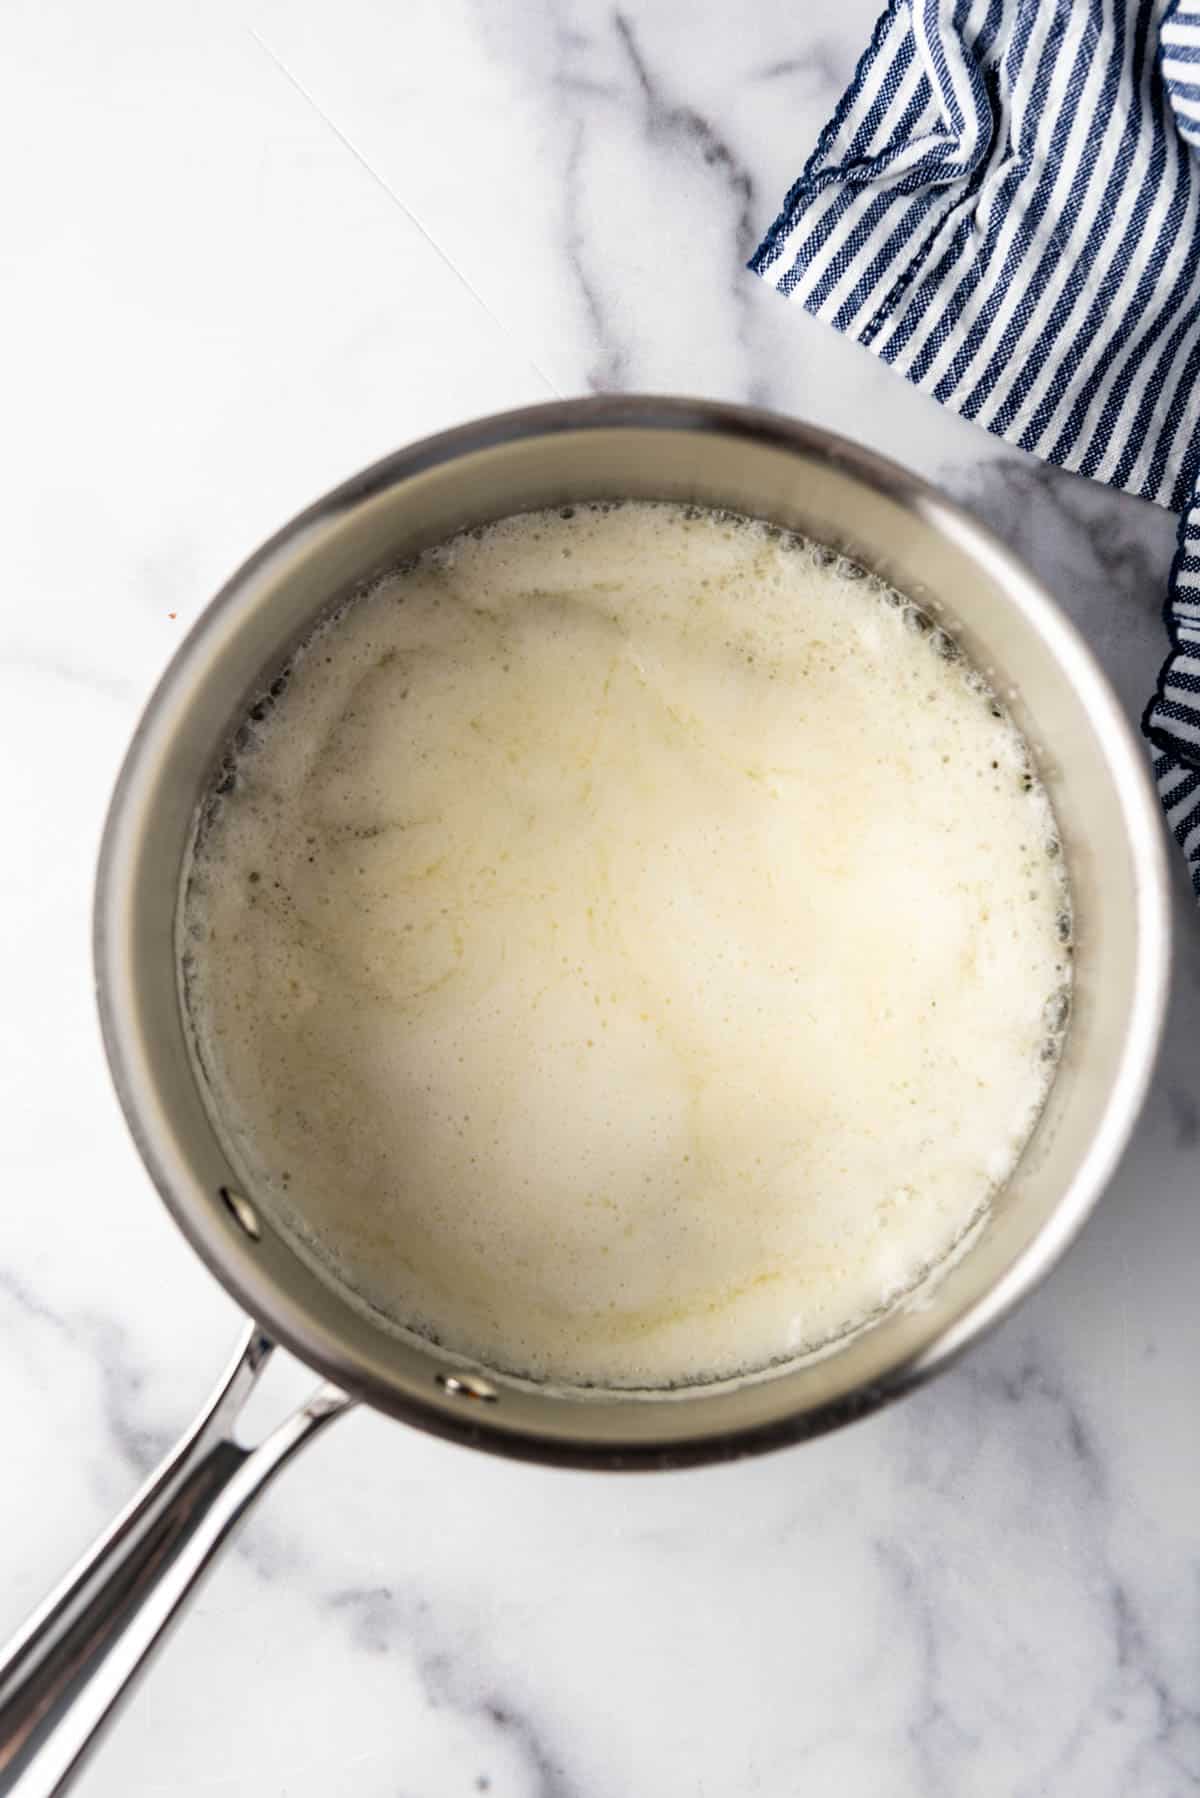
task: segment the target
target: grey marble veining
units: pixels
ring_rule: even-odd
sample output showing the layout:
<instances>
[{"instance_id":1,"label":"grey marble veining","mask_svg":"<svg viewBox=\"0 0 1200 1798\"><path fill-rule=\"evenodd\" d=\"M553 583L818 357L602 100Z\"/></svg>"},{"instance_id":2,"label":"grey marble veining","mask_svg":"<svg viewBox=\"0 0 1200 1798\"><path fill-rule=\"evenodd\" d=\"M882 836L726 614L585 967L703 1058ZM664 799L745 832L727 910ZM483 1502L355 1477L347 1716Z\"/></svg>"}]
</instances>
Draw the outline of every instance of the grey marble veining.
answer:
<instances>
[{"instance_id":1,"label":"grey marble veining","mask_svg":"<svg viewBox=\"0 0 1200 1798\"><path fill-rule=\"evenodd\" d=\"M872 26L873 0L803 10L771 0L753 8L422 0L397 10L366 1L222 0L212 9L47 3L8 22L0 119L15 181L0 272L10 352L2 456L10 605L0 610L0 731L9 779L0 959L11 1027L2 1039L4 1232L0 1247L0 1398L6 1425L0 1630L13 1626L184 1426L224 1362L238 1318L167 1220L125 1134L103 1065L90 994L88 914L92 861L109 786L143 698L189 623L237 560L312 495L396 444L478 413L590 388L674 389L766 403L841 429L942 482L1032 563L1090 639L1135 718L1164 652L1158 615L1174 525L1164 512L1038 466L941 409L745 275L742 266L827 117ZM1200 928L1177 870L1177 965L1163 1061L1134 1145L1082 1238L1046 1286L988 1341L926 1390L843 1434L752 1463L660 1479L553 1474L472 1455L361 1412L336 1425L270 1495L131 1705L79 1789L124 1798L235 1793L525 1797L1178 1798L1200 1787L1197 1371L1200 1367ZM273 1367L267 1412L308 1377Z\"/></svg>"}]
</instances>

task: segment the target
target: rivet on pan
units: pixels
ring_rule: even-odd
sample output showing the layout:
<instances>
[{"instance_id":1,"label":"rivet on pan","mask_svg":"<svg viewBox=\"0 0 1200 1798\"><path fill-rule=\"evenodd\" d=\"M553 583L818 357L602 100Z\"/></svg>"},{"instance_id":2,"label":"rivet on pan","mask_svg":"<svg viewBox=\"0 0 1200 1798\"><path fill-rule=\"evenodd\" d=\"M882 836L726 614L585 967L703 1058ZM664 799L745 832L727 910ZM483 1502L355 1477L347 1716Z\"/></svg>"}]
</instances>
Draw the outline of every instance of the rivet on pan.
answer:
<instances>
[{"instance_id":1,"label":"rivet on pan","mask_svg":"<svg viewBox=\"0 0 1200 1798\"><path fill-rule=\"evenodd\" d=\"M245 1233L252 1239L256 1241L261 1239L261 1230L255 1210L247 1199L232 1189L223 1186L219 1190L219 1195L228 1210Z\"/></svg>"},{"instance_id":2,"label":"rivet on pan","mask_svg":"<svg viewBox=\"0 0 1200 1798\"><path fill-rule=\"evenodd\" d=\"M498 1394L494 1387L487 1381L477 1376L464 1374L439 1373L436 1377L438 1383L447 1394L453 1397L482 1402L496 1402Z\"/></svg>"}]
</instances>

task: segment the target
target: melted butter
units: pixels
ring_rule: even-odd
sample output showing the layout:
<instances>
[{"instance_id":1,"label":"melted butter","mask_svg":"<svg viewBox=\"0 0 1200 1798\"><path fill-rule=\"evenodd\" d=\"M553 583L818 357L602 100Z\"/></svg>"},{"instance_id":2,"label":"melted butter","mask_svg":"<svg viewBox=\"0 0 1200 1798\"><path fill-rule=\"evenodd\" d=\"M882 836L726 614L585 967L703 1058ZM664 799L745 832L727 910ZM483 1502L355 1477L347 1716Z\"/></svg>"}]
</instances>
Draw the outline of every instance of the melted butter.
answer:
<instances>
[{"instance_id":1,"label":"melted butter","mask_svg":"<svg viewBox=\"0 0 1200 1798\"><path fill-rule=\"evenodd\" d=\"M1016 729L945 639L876 582L766 527L669 506L632 505L527 515L445 544L359 598L298 655L285 691L237 758L235 789L207 813L187 896L189 1006L217 1117L253 1189L336 1277L395 1320L493 1365L561 1380L652 1385L730 1374L829 1341L906 1291L951 1250L1013 1168L1044 1100L1054 1060L1045 1017L1067 986L1063 880L1051 812Z\"/></svg>"}]
</instances>

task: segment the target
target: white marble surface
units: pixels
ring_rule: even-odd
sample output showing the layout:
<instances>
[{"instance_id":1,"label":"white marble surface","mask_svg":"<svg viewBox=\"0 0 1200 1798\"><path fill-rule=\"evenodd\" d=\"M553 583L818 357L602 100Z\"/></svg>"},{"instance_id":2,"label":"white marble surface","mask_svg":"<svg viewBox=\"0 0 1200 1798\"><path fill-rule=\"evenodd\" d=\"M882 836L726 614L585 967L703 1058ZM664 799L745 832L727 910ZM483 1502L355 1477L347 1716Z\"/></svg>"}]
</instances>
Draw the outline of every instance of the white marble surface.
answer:
<instances>
[{"instance_id":1,"label":"white marble surface","mask_svg":"<svg viewBox=\"0 0 1200 1798\"><path fill-rule=\"evenodd\" d=\"M1164 514L1038 468L955 420L740 272L865 42L874 0L722 7L653 0L614 13L594 0L228 0L202 7L175 0L15 0L4 15L0 115L6 194L0 243L5 602L0 612L0 729L8 781L0 918L3 1232L0 1238L0 1632L14 1624L152 1464L203 1394L234 1340L235 1308L194 1260L153 1195L111 1097L92 1010L88 894L101 813L123 746L158 670L223 576L271 528L342 475L406 440L476 413L590 387L649 387L748 398L833 424L943 480L1030 557L1091 636L1134 713L1162 656L1157 614L1173 528ZM337 1426L268 1497L80 1783L95 1798L228 1793L599 1798L804 1794L804 1798L1175 1798L1200 1786L1198 1696L1200 932L1179 874L1177 987L1164 1059L1137 1141L1084 1237L1046 1287L960 1368L903 1404L832 1439L733 1468L643 1479L555 1474L470 1455L362 1413Z\"/></svg>"}]
</instances>

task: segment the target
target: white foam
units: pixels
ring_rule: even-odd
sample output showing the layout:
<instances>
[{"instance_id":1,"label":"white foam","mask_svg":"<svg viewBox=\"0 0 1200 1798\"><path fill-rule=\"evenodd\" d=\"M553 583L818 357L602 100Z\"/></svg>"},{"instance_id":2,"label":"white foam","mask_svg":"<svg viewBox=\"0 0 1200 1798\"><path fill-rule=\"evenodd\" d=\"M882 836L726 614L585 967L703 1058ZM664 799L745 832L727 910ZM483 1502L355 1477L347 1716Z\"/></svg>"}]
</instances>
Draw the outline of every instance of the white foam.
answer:
<instances>
[{"instance_id":1,"label":"white foam","mask_svg":"<svg viewBox=\"0 0 1200 1798\"><path fill-rule=\"evenodd\" d=\"M288 686L237 758L237 783L202 831L186 905L190 1007L218 1118L254 1193L374 1307L492 1365L562 1380L649 1385L725 1375L830 1340L902 1293L951 1250L1014 1166L1048 1090L1046 1002L1069 984L1063 876L1051 813L1015 727L944 638L875 581L767 528L666 505L526 515L444 545L358 600L298 656Z\"/></svg>"}]
</instances>

